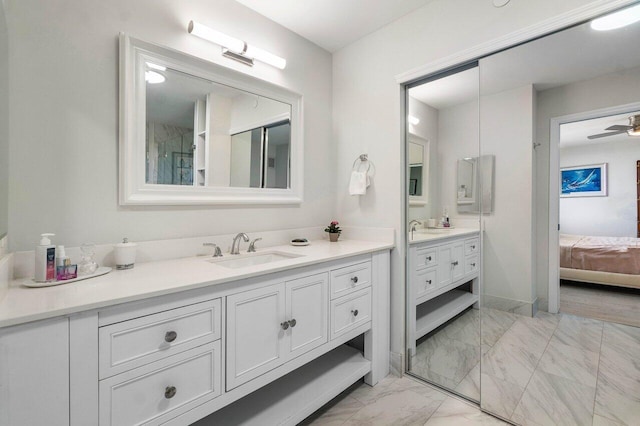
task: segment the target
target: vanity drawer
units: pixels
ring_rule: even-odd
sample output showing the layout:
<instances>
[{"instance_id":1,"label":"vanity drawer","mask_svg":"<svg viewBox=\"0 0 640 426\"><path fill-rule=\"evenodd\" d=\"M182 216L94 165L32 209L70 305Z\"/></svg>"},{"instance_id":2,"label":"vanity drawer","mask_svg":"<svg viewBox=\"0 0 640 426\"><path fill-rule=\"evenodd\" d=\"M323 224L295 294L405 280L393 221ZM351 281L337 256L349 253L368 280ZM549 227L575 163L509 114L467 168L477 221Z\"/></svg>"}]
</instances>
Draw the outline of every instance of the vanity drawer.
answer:
<instances>
[{"instance_id":1,"label":"vanity drawer","mask_svg":"<svg viewBox=\"0 0 640 426\"><path fill-rule=\"evenodd\" d=\"M437 289L437 268L428 268L415 272L413 277L413 286L415 297L416 299L420 298Z\"/></svg>"},{"instance_id":2,"label":"vanity drawer","mask_svg":"<svg viewBox=\"0 0 640 426\"><path fill-rule=\"evenodd\" d=\"M478 272L479 268L479 260L478 256L471 256L466 258L465 263L465 274L470 274Z\"/></svg>"},{"instance_id":3,"label":"vanity drawer","mask_svg":"<svg viewBox=\"0 0 640 426\"><path fill-rule=\"evenodd\" d=\"M415 260L414 269L417 270L434 266L438 265L438 251L436 247L429 247L427 248L420 248L416 250L415 255Z\"/></svg>"},{"instance_id":4,"label":"vanity drawer","mask_svg":"<svg viewBox=\"0 0 640 426\"><path fill-rule=\"evenodd\" d=\"M101 426L111 426L147 424L159 424L174 416L181 414L221 394L221 344L219 340L137 369L100 381L99 390L100 405L99 412Z\"/></svg>"},{"instance_id":5,"label":"vanity drawer","mask_svg":"<svg viewBox=\"0 0 640 426\"><path fill-rule=\"evenodd\" d=\"M479 253L479 239L477 238L472 238L474 239L469 239L465 240L465 256L466 256Z\"/></svg>"},{"instance_id":6,"label":"vanity drawer","mask_svg":"<svg viewBox=\"0 0 640 426\"><path fill-rule=\"evenodd\" d=\"M220 298L210 301L199 303L101 327L99 331L99 359L100 379L108 377L122 372L201 345L220 338L221 306Z\"/></svg>"},{"instance_id":7,"label":"vanity drawer","mask_svg":"<svg viewBox=\"0 0 640 426\"><path fill-rule=\"evenodd\" d=\"M360 263L331 271L330 283L331 293L331 299L334 299L371 285L371 262Z\"/></svg>"},{"instance_id":8,"label":"vanity drawer","mask_svg":"<svg viewBox=\"0 0 640 426\"><path fill-rule=\"evenodd\" d=\"M362 290L332 301L331 308L331 340L371 320L371 288L367 288Z\"/></svg>"}]
</instances>

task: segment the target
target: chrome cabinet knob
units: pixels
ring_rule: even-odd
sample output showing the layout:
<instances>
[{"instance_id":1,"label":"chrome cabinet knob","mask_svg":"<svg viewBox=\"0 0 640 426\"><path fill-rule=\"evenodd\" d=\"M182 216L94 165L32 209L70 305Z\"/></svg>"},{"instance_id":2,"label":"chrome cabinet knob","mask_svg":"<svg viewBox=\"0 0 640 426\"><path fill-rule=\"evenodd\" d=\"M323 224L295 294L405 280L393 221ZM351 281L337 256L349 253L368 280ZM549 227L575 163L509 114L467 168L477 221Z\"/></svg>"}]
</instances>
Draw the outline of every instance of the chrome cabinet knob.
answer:
<instances>
[{"instance_id":1,"label":"chrome cabinet knob","mask_svg":"<svg viewBox=\"0 0 640 426\"><path fill-rule=\"evenodd\" d=\"M431 286L432 280L428 279L430 280L426 280L426 282L429 286L430 284Z\"/></svg>"},{"instance_id":2,"label":"chrome cabinet knob","mask_svg":"<svg viewBox=\"0 0 640 426\"><path fill-rule=\"evenodd\" d=\"M471 245L471 249L475 249L477 247L475 245Z\"/></svg>"},{"instance_id":3,"label":"chrome cabinet knob","mask_svg":"<svg viewBox=\"0 0 640 426\"><path fill-rule=\"evenodd\" d=\"M283 330L287 330L289 327L290 326L289 321L285 321L280 324Z\"/></svg>"},{"instance_id":4,"label":"chrome cabinet knob","mask_svg":"<svg viewBox=\"0 0 640 426\"><path fill-rule=\"evenodd\" d=\"M432 257L431 256L427 256L425 259L425 263L431 261L432 259Z\"/></svg>"},{"instance_id":5,"label":"chrome cabinet knob","mask_svg":"<svg viewBox=\"0 0 640 426\"><path fill-rule=\"evenodd\" d=\"M164 339L166 342L170 343L176 340L177 336L177 333L174 331L170 331L166 333Z\"/></svg>"},{"instance_id":6,"label":"chrome cabinet knob","mask_svg":"<svg viewBox=\"0 0 640 426\"><path fill-rule=\"evenodd\" d=\"M471 266L474 267L476 266L476 263L471 263Z\"/></svg>"},{"instance_id":7,"label":"chrome cabinet knob","mask_svg":"<svg viewBox=\"0 0 640 426\"><path fill-rule=\"evenodd\" d=\"M291 328L295 327L297 323L298 322L294 319L293 319L289 321L289 324Z\"/></svg>"},{"instance_id":8,"label":"chrome cabinet knob","mask_svg":"<svg viewBox=\"0 0 640 426\"><path fill-rule=\"evenodd\" d=\"M354 277L352 277L351 280L354 284L358 283L358 277L356 276Z\"/></svg>"},{"instance_id":9,"label":"chrome cabinet knob","mask_svg":"<svg viewBox=\"0 0 640 426\"><path fill-rule=\"evenodd\" d=\"M459 262L458 261L455 261L451 262L452 266L458 266Z\"/></svg>"},{"instance_id":10,"label":"chrome cabinet knob","mask_svg":"<svg viewBox=\"0 0 640 426\"><path fill-rule=\"evenodd\" d=\"M357 317L359 312L356 308L355 310L351 310L351 314L352 313L354 317Z\"/></svg>"},{"instance_id":11,"label":"chrome cabinet knob","mask_svg":"<svg viewBox=\"0 0 640 426\"><path fill-rule=\"evenodd\" d=\"M168 386L165 388L165 392L164 395L166 399L170 399L174 397L176 395L177 391L177 390L175 386Z\"/></svg>"}]
</instances>

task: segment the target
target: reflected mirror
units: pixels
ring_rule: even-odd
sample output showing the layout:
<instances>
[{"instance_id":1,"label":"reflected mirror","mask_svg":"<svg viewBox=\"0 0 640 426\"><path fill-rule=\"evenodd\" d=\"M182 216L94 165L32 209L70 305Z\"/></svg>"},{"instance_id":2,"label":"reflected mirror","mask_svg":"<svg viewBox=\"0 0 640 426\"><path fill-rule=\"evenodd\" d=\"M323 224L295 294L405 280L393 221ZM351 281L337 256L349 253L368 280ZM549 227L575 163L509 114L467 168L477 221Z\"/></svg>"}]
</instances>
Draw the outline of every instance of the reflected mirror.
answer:
<instances>
[{"instance_id":1,"label":"reflected mirror","mask_svg":"<svg viewBox=\"0 0 640 426\"><path fill-rule=\"evenodd\" d=\"M457 165L457 211L463 213L491 213L493 208L493 189L494 155L484 155L479 157L467 157L459 159Z\"/></svg>"},{"instance_id":2,"label":"reflected mirror","mask_svg":"<svg viewBox=\"0 0 640 426\"><path fill-rule=\"evenodd\" d=\"M123 92L121 108L121 204L267 204L300 203L302 190L302 158L301 97L283 88L173 50L167 49L121 35L121 88Z\"/></svg>"},{"instance_id":3,"label":"reflected mirror","mask_svg":"<svg viewBox=\"0 0 640 426\"><path fill-rule=\"evenodd\" d=\"M422 196L423 190L423 173L424 151L424 145L413 142L409 142L409 196Z\"/></svg>"}]
</instances>

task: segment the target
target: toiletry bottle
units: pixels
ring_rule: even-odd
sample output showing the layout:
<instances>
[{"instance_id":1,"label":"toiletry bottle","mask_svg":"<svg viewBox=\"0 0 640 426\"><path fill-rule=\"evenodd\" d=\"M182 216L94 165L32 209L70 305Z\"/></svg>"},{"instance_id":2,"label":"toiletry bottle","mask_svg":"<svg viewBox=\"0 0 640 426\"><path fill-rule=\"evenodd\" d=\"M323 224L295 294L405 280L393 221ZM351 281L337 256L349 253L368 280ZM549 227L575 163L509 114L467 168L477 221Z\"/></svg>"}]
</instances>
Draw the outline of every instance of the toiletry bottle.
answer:
<instances>
[{"instance_id":1,"label":"toiletry bottle","mask_svg":"<svg viewBox=\"0 0 640 426\"><path fill-rule=\"evenodd\" d=\"M41 282L54 281L56 278L56 269L55 258L56 248L51 242L50 238L56 234L49 233L45 233L41 235L41 239L39 244L35 250L35 282Z\"/></svg>"},{"instance_id":2,"label":"toiletry bottle","mask_svg":"<svg viewBox=\"0 0 640 426\"><path fill-rule=\"evenodd\" d=\"M71 264L70 259L66 254L64 246L58 245L56 252L56 280L63 280L67 279L66 268Z\"/></svg>"}]
</instances>

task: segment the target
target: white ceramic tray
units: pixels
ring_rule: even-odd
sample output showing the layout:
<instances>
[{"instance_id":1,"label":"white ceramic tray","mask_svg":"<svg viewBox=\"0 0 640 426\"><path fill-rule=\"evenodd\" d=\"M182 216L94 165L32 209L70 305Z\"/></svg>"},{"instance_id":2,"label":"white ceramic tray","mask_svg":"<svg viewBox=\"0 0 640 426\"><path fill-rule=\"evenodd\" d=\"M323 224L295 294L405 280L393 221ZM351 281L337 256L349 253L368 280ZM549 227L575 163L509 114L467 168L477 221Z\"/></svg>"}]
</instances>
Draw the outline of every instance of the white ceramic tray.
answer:
<instances>
[{"instance_id":1,"label":"white ceramic tray","mask_svg":"<svg viewBox=\"0 0 640 426\"><path fill-rule=\"evenodd\" d=\"M72 279L66 280L47 282L36 282L32 279L25 280L21 284L27 287L34 288L38 288L55 286L79 281L88 279L107 274L112 270L112 268L103 266L98 268L93 274L86 275L82 275Z\"/></svg>"}]
</instances>

